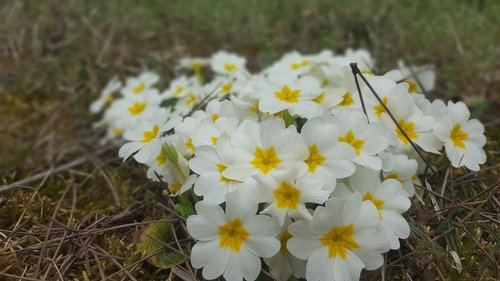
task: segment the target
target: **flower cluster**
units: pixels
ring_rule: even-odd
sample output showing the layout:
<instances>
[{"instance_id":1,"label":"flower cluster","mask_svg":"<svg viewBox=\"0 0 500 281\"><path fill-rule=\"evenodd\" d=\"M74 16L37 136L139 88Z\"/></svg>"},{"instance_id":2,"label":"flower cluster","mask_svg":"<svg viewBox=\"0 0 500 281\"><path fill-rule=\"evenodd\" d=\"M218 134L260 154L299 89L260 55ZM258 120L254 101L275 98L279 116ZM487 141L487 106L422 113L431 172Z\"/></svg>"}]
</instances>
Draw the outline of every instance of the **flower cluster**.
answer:
<instances>
[{"instance_id":1,"label":"flower cluster","mask_svg":"<svg viewBox=\"0 0 500 281\"><path fill-rule=\"evenodd\" d=\"M410 228L402 214L408 210L417 185L426 165L414 148L432 154L440 154L444 150L452 165L477 171L486 158L482 148L485 144L484 127L478 120L470 119L469 109L461 102L430 101L424 93L434 88L434 73L431 67L408 67L401 63L397 69L378 76L373 73L374 61L368 52L361 50L349 50L343 55L334 55L330 50L307 56L293 51L259 73L252 74L247 70L245 57L221 51L208 58L184 58L178 66L192 75L177 77L163 93L155 87L160 76L149 72L127 79L124 84L114 77L91 106L91 111L98 112L105 108L104 118L98 123L108 129L107 139L119 138L125 141L118 154L124 159L132 158L148 166L147 176L152 180L167 183L170 196L180 195L191 189L202 199L195 204L196 214L187 219L188 232L198 241L191 250L191 264L202 269L204 279L213 279L222 275L226 280L255 280L262 269L261 257L274 277L285 280L293 276L310 280L359 280L362 269L373 270L383 265L383 253L400 247L399 240L409 237ZM368 83L361 81L356 85L350 63L356 63L360 73ZM373 95L369 84L378 96Z\"/></svg>"}]
</instances>

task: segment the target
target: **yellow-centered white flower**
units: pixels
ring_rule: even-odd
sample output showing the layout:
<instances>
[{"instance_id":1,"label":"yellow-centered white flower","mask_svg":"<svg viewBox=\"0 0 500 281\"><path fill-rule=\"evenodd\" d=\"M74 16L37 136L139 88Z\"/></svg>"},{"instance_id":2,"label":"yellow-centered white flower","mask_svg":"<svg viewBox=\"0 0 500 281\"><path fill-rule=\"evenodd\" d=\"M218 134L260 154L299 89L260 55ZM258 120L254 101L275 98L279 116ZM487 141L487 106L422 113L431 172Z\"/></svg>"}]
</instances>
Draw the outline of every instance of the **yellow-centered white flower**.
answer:
<instances>
[{"instance_id":1,"label":"yellow-centered white flower","mask_svg":"<svg viewBox=\"0 0 500 281\"><path fill-rule=\"evenodd\" d=\"M235 180L244 181L250 176L257 174L266 175L271 175L277 171L288 171L295 168L298 175L303 175L307 169L307 165L303 162L308 156L307 148L294 125L285 128L284 121L280 118L271 118L260 123L254 120L245 120L231 136L231 143L233 147L230 152L223 156L223 160L228 165L223 174L224 177Z\"/></svg>"},{"instance_id":2,"label":"yellow-centered white flower","mask_svg":"<svg viewBox=\"0 0 500 281\"><path fill-rule=\"evenodd\" d=\"M330 198L326 203L325 207L320 206L315 209L312 221L298 220L289 226L288 231L292 236L287 243L288 250L296 257L307 261L306 270L306 280L319 280L323 281L338 280L359 280L361 270L365 268L372 271L383 264L383 258L380 253L388 251L390 247L389 242L377 230L380 221L377 209L371 201L362 201L362 196L358 193L344 198Z\"/></svg>"},{"instance_id":3,"label":"yellow-centered white flower","mask_svg":"<svg viewBox=\"0 0 500 281\"><path fill-rule=\"evenodd\" d=\"M357 193L361 194L364 201L370 201L377 209L380 222L376 229L390 242L391 250L400 248L399 239L404 239L408 237L410 233L410 228L407 222L401 214L407 211L411 204L404 191L400 182L394 179L387 179L380 183L379 172L370 169L359 167L354 175L347 180L348 185L341 184L333 194L343 196L349 196L353 193Z\"/></svg>"},{"instance_id":4,"label":"yellow-centered white flower","mask_svg":"<svg viewBox=\"0 0 500 281\"><path fill-rule=\"evenodd\" d=\"M484 135L484 126L476 119L470 119L470 113L466 105L462 102L454 103L450 101L447 106L447 114L443 116L438 121L434 129L437 137L444 143L447 155L453 167L459 167L464 166L471 170L476 171L480 170L479 164L485 163L486 159L486 155L482 147L485 145L486 139Z\"/></svg>"},{"instance_id":5,"label":"yellow-centered white flower","mask_svg":"<svg viewBox=\"0 0 500 281\"><path fill-rule=\"evenodd\" d=\"M305 219L309 220L313 218L305 206L306 203L322 204L328 199L330 192L325 190L321 181L317 179L298 179L296 171L292 169L293 170L277 173L272 177L267 177L260 175L254 176L259 187L260 187L258 201L270 204L260 214L270 214L274 218L282 225L283 225L287 216L295 219Z\"/></svg>"},{"instance_id":6,"label":"yellow-centered white flower","mask_svg":"<svg viewBox=\"0 0 500 281\"><path fill-rule=\"evenodd\" d=\"M197 214L187 218L187 227L190 235L199 241L191 249L191 263L194 268L203 268L202 273L203 277L208 280L214 279L222 275L224 279L229 281L256 280L261 270L261 262L260 257L270 257L276 254L280 248L280 241L275 238L280 232L280 228L276 221L269 216L261 215L256 215L258 205L249 198L242 198L238 191L226 194L226 209L225 213L219 205L208 204L202 200L195 205Z\"/></svg>"}]
</instances>

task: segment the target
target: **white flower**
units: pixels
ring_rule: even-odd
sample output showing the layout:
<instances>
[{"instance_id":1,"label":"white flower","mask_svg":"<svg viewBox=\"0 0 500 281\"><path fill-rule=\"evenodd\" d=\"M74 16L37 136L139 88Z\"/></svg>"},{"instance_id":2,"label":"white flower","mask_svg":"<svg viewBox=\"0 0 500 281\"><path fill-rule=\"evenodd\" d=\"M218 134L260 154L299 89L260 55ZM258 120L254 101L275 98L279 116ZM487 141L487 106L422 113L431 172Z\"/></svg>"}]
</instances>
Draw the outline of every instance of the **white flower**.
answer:
<instances>
[{"instance_id":1,"label":"white flower","mask_svg":"<svg viewBox=\"0 0 500 281\"><path fill-rule=\"evenodd\" d=\"M266 70L266 73L282 73L284 72L288 73L292 73L295 75L299 75L307 73L316 65L315 56L303 55L296 51L285 54L279 61L276 62Z\"/></svg>"},{"instance_id":2,"label":"white flower","mask_svg":"<svg viewBox=\"0 0 500 281\"><path fill-rule=\"evenodd\" d=\"M270 203L260 214L268 214L273 217L282 225L284 224L286 217L290 217L296 219L304 218L310 220L312 217L304 204L309 203L322 204L328 199L330 192L323 189L323 182L312 179L297 179L296 170L292 170L276 173L274 177L267 177L260 175L253 176L261 188L259 201Z\"/></svg>"},{"instance_id":3,"label":"white flower","mask_svg":"<svg viewBox=\"0 0 500 281\"><path fill-rule=\"evenodd\" d=\"M261 87L255 89L257 97L259 98L259 110L265 113L275 114L284 110L288 110L291 115L297 115L306 118L312 118L322 116L323 108L313 100L322 93L320 82L315 78L308 76L302 77L297 80L295 76L289 75L275 75L268 78L267 84L261 84Z\"/></svg>"},{"instance_id":4,"label":"white flower","mask_svg":"<svg viewBox=\"0 0 500 281\"><path fill-rule=\"evenodd\" d=\"M284 225L282 226L281 231L279 235L279 239L281 244L280 250L273 257L264 259L264 262L269 266L269 270L271 274L278 278L278 280L288 280L292 275L298 278L305 278L305 274L306 262L297 258L291 254L288 250L286 245L287 241L291 238L291 236L287 229L292 222L290 218L287 218Z\"/></svg>"},{"instance_id":5,"label":"white flower","mask_svg":"<svg viewBox=\"0 0 500 281\"><path fill-rule=\"evenodd\" d=\"M189 162L190 168L199 175L199 176L194 186L194 190L197 195L202 196L205 202L216 204L222 204L225 200L225 195L230 192L243 188L242 182L226 178L221 174L226 168L227 163L222 162L220 155L223 155L229 152L231 146L229 136L223 135L216 144L216 148L211 146L202 146L197 148L195 156Z\"/></svg>"},{"instance_id":6,"label":"white flower","mask_svg":"<svg viewBox=\"0 0 500 281\"><path fill-rule=\"evenodd\" d=\"M411 66L407 67L403 60L398 60L398 67L400 71L404 81L409 84L410 93L416 93L424 91L431 91L434 89L435 85L436 76L433 65L415 66ZM421 84L424 89L421 89L419 83ZM416 77L413 76L416 75Z\"/></svg>"},{"instance_id":7,"label":"white flower","mask_svg":"<svg viewBox=\"0 0 500 281\"><path fill-rule=\"evenodd\" d=\"M338 141L339 135L339 127L334 116L324 116L326 117L310 119L304 124L301 130L301 135L309 150L309 155L305 162L308 166L308 172L305 178L314 178L322 180L330 192L334 189L338 179L344 178L353 174L355 170L355 166L352 162L356 155L355 149L349 144Z\"/></svg>"},{"instance_id":8,"label":"white flower","mask_svg":"<svg viewBox=\"0 0 500 281\"><path fill-rule=\"evenodd\" d=\"M195 147L192 141L192 135L195 133L198 126L201 122L207 118L205 112L200 110L201 111L196 111L190 116L183 119L180 123L175 126L175 134L181 137L184 143L186 150L186 156L188 157L195 153Z\"/></svg>"},{"instance_id":9,"label":"white flower","mask_svg":"<svg viewBox=\"0 0 500 281\"><path fill-rule=\"evenodd\" d=\"M224 177L235 180L244 181L250 176L256 174L268 175L281 170L289 170L295 168L299 175L303 175L307 169L307 165L303 162L308 156L307 148L297 132L296 127L292 125L285 129L284 121L280 118L273 118L259 123L253 120L245 120L231 136L231 142L233 146L230 152L222 158L228 165L223 173Z\"/></svg>"},{"instance_id":10,"label":"white flower","mask_svg":"<svg viewBox=\"0 0 500 281\"><path fill-rule=\"evenodd\" d=\"M135 77L131 77L126 80L126 85L122 88L122 92L125 96L129 95L133 96L134 95L139 95L144 93L148 91L152 86L158 82L159 78L158 74L151 72L142 72L139 76Z\"/></svg>"},{"instance_id":11,"label":"white flower","mask_svg":"<svg viewBox=\"0 0 500 281\"><path fill-rule=\"evenodd\" d=\"M200 123L195 131L191 135L193 144L196 150L198 147L206 145L215 146L219 138L222 134L226 134L229 136L235 131L238 125L238 120L235 118L219 117L213 124L211 119L206 119L201 122Z\"/></svg>"},{"instance_id":12,"label":"white flower","mask_svg":"<svg viewBox=\"0 0 500 281\"><path fill-rule=\"evenodd\" d=\"M369 124L363 112L359 110L351 110L345 109L339 111L337 115L338 123L340 131L338 140L349 144L356 150L356 156L353 161L353 162L359 165L368 167L375 170L380 170L382 167L382 163L380 159L376 154L381 152L387 148L388 144L387 134L383 127L379 124L373 123Z\"/></svg>"},{"instance_id":13,"label":"white flower","mask_svg":"<svg viewBox=\"0 0 500 281\"><path fill-rule=\"evenodd\" d=\"M280 250L280 242L274 237L279 234L280 229L276 221L267 215L255 215L258 206L248 198L242 198L238 192L227 193L226 204L226 213L217 205L210 205L203 201L198 202L195 207L197 214L187 218L187 227L190 235L199 241L193 247L191 253L191 262L194 268L203 268L202 274L205 279L211 280L223 275L224 279L229 281L256 280L261 270L261 261L259 257L271 257Z\"/></svg>"},{"instance_id":14,"label":"white flower","mask_svg":"<svg viewBox=\"0 0 500 281\"><path fill-rule=\"evenodd\" d=\"M171 129L180 122L180 117L176 116L171 116L167 110L162 109L153 114L152 120L145 120L141 121L132 129L125 131L124 138L130 142L124 144L119 151L119 156L125 160L129 158L133 153L137 152L134 156L135 160L141 163L145 163L158 155L162 147L161 138L161 134Z\"/></svg>"},{"instance_id":15,"label":"white flower","mask_svg":"<svg viewBox=\"0 0 500 281\"><path fill-rule=\"evenodd\" d=\"M486 154L482 148L486 141L484 134L484 126L476 119L470 119L470 113L466 105L462 102L453 103L450 101L447 106L447 114L438 120L435 129L436 136L445 144L446 153L453 167L459 167L464 166L471 170L476 171L480 170L479 164L485 163L486 159Z\"/></svg>"},{"instance_id":16,"label":"white flower","mask_svg":"<svg viewBox=\"0 0 500 281\"><path fill-rule=\"evenodd\" d=\"M424 151L438 154L439 150L442 146L441 142L437 139L434 133L433 128L435 121L433 117L424 115L419 108L412 104L407 106L396 106L391 109L391 112L397 121L399 125L407 135L409 139L423 149ZM387 114L382 114L380 120L389 133L390 143L394 146L400 147L399 149L411 149L411 144L401 131Z\"/></svg>"},{"instance_id":17,"label":"white flower","mask_svg":"<svg viewBox=\"0 0 500 281\"><path fill-rule=\"evenodd\" d=\"M101 92L101 93L98 99L91 104L90 109L91 112L94 113L100 112L105 106L108 106L114 101L115 97L114 95L119 91L122 86L121 81L115 76L110 80Z\"/></svg>"},{"instance_id":18,"label":"white flower","mask_svg":"<svg viewBox=\"0 0 500 281\"><path fill-rule=\"evenodd\" d=\"M415 102L408 92L408 86L404 83L397 84L393 81L383 76L376 76L372 75L367 77L367 79L384 104L389 110L391 112L395 111L399 108L402 108L406 110L413 110ZM374 96L371 91L367 86L361 88L368 117L370 122L379 122L382 116L387 114L385 109ZM357 92L355 96L359 96Z\"/></svg>"},{"instance_id":19,"label":"white flower","mask_svg":"<svg viewBox=\"0 0 500 281\"><path fill-rule=\"evenodd\" d=\"M325 207L320 206L316 208L312 221L300 220L295 222L289 226L288 231L292 236L287 243L288 250L295 256L301 259L307 260L306 271L307 280L343 281L348 280L359 280L361 270L365 268L372 271L383 264L383 258L380 253L388 251L390 247L389 243L376 229L380 221L376 207L369 201L362 202L361 194L356 193L346 198L330 198L326 203Z\"/></svg>"},{"instance_id":20,"label":"white flower","mask_svg":"<svg viewBox=\"0 0 500 281\"><path fill-rule=\"evenodd\" d=\"M165 95L163 96L180 98L186 96L192 86L193 82L193 80L188 78L187 76L180 76L172 81L170 84L169 88L162 94Z\"/></svg>"},{"instance_id":21,"label":"white flower","mask_svg":"<svg viewBox=\"0 0 500 281\"><path fill-rule=\"evenodd\" d=\"M410 228L407 222L401 214L408 210L411 204L402 188L401 183L394 179L387 179L380 183L379 172L369 169L360 167L353 176L349 178L349 188L344 185L338 187L338 192L345 192L341 189L348 189L347 193L355 192L360 193L364 201L371 201L378 211L380 222L377 228L380 233L391 243L391 249L397 249L400 247L399 238L406 239L410 233Z\"/></svg>"},{"instance_id":22,"label":"white flower","mask_svg":"<svg viewBox=\"0 0 500 281\"><path fill-rule=\"evenodd\" d=\"M417 161L413 159L409 159L407 155L403 154L398 154L393 156L394 157L391 169L389 169L383 172L384 176L384 180L390 178L400 181L407 196L413 196L415 192L415 188L413 183L416 179L417 170L418 166Z\"/></svg>"},{"instance_id":23,"label":"white flower","mask_svg":"<svg viewBox=\"0 0 500 281\"><path fill-rule=\"evenodd\" d=\"M184 69L188 69L194 72L195 73L200 73L202 69L203 66L207 65L210 61L210 59L198 57L185 57L180 59L178 67Z\"/></svg>"},{"instance_id":24,"label":"white flower","mask_svg":"<svg viewBox=\"0 0 500 281\"><path fill-rule=\"evenodd\" d=\"M227 75L234 77L242 74L246 75L247 71L245 67L246 62L245 58L234 54L223 51L219 51L211 57L211 66L213 71L218 74Z\"/></svg>"},{"instance_id":25,"label":"white flower","mask_svg":"<svg viewBox=\"0 0 500 281\"><path fill-rule=\"evenodd\" d=\"M187 191L192 187L198 177L194 174L190 174L190 169L188 161L184 157L179 157L178 161L179 162L175 164L170 162L166 164L169 172L165 176L165 182L167 182L169 191L172 196L176 196L181 194Z\"/></svg>"},{"instance_id":26,"label":"white flower","mask_svg":"<svg viewBox=\"0 0 500 281\"><path fill-rule=\"evenodd\" d=\"M133 128L138 121L151 118L153 113L157 111L161 102L161 97L156 89L152 89L143 94L134 96L127 96L120 98L113 102L106 112L104 119L112 119L115 125L120 128L126 129Z\"/></svg>"}]
</instances>

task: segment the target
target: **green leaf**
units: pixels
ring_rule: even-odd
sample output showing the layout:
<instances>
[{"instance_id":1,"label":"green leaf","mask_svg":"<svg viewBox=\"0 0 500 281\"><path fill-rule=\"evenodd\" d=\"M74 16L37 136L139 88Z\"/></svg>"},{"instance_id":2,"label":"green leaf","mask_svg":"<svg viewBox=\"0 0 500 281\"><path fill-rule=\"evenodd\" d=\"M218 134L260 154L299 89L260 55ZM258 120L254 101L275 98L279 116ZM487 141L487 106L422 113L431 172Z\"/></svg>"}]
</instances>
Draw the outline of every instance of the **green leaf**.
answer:
<instances>
[{"instance_id":1,"label":"green leaf","mask_svg":"<svg viewBox=\"0 0 500 281\"><path fill-rule=\"evenodd\" d=\"M284 110L286 111L283 111L283 118L285 122L285 127L289 127L290 125L295 124L295 119L291 115L288 110Z\"/></svg>"},{"instance_id":2,"label":"green leaf","mask_svg":"<svg viewBox=\"0 0 500 281\"><path fill-rule=\"evenodd\" d=\"M164 108L174 107L178 100L177 98L173 97L171 98L169 98L164 100L160 103L160 107L166 107Z\"/></svg>"},{"instance_id":3,"label":"green leaf","mask_svg":"<svg viewBox=\"0 0 500 281\"><path fill-rule=\"evenodd\" d=\"M180 196L179 198L181 202L175 205L175 209L180 216L186 219L190 216L195 214L196 213L191 202L184 196Z\"/></svg>"},{"instance_id":4,"label":"green leaf","mask_svg":"<svg viewBox=\"0 0 500 281\"><path fill-rule=\"evenodd\" d=\"M178 252L172 251L168 251L168 249L164 249L166 245L172 243L175 239L172 232L172 227L170 222L160 222L158 223L153 223L146 226L136 234L135 243L138 250L144 256L146 256L159 251L156 255L149 259L149 262L155 266L162 269L166 269L174 267L185 262L186 258Z\"/></svg>"}]
</instances>

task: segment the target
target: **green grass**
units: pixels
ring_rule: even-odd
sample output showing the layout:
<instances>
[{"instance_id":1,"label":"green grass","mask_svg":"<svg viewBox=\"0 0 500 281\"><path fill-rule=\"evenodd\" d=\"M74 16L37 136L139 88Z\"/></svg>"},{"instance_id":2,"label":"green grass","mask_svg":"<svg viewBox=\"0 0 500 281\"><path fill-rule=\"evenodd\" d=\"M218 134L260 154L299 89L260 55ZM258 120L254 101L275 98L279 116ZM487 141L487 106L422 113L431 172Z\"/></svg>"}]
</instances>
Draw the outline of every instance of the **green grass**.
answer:
<instances>
[{"instance_id":1,"label":"green grass","mask_svg":"<svg viewBox=\"0 0 500 281\"><path fill-rule=\"evenodd\" d=\"M499 276L499 214L498 189L499 175L500 45L498 36L500 1L346 1L231 1L227 0L189 1L63 1L0 1L0 168L1 184L8 184L43 173L38 179L0 194L0 280L7 274L37 279L58 280L60 272L67 280L97 280L103 276L113 276L109 279L165 280L171 271L156 269L141 259L132 244L134 233L141 228L136 222L160 220L170 215L171 202L161 196L162 186L145 180L144 168L132 163L121 164L115 147L96 154L100 134L90 128L97 118L89 114L88 106L111 76L117 73L123 77L147 68L158 71L166 83L177 74L173 68L179 57L187 55L207 56L221 48L247 56L250 69L257 71L293 48L309 54L327 48L340 52L349 47L367 47L376 59L380 71L391 69L401 57L416 64L434 63L438 72L437 86L431 97L462 99L471 107L474 116L486 123L488 161L481 173L469 173L464 170L451 170L444 191L434 178L429 178L441 211L437 213L431 203L429 192L424 192L424 205L415 200L407 216L412 226L412 236L404 242L401 251L390 251L385 268L366 276L368 280L425 280L497 280ZM449 250L455 251L460 258L462 270L458 270ZM57 169L76 160L81 159L79 165ZM448 166L440 164L438 168L444 177Z\"/></svg>"}]
</instances>

